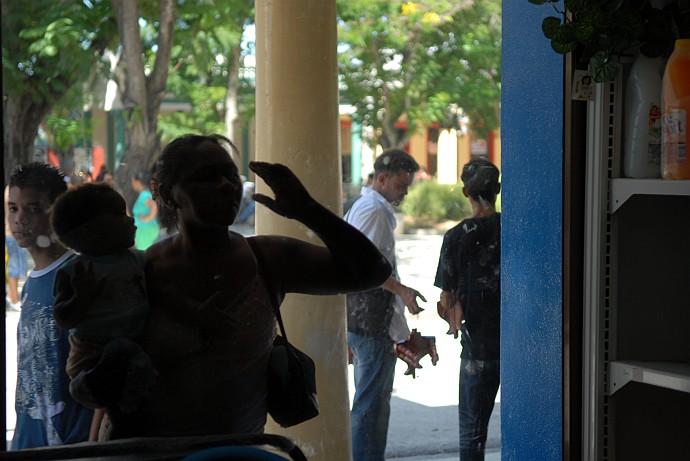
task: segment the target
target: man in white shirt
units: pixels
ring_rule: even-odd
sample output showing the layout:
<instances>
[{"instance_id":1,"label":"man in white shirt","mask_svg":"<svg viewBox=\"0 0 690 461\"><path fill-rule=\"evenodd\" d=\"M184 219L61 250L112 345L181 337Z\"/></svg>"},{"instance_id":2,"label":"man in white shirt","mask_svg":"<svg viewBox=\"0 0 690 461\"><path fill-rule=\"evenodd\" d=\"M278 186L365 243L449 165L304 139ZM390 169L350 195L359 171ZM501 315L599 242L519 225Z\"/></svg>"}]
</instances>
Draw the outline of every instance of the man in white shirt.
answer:
<instances>
[{"instance_id":1,"label":"man in white shirt","mask_svg":"<svg viewBox=\"0 0 690 461\"><path fill-rule=\"evenodd\" d=\"M390 400L392 391L396 358L394 344L408 340L410 333L404 314L405 305L413 315L421 311L416 298L426 301L418 291L400 283L396 268L394 231L396 226L394 209L405 197L419 167L415 160L402 149L387 149L374 163L374 181L370 188L362 188L362 195L352 206L345 216L345 220L366 235L378 248L394 269L392 275L379 289L347 295L348 315L348 344L353 354L355 393L351 417L354 461L383 461L385 451L390 412Z\"/></svg>"}]
</instances>

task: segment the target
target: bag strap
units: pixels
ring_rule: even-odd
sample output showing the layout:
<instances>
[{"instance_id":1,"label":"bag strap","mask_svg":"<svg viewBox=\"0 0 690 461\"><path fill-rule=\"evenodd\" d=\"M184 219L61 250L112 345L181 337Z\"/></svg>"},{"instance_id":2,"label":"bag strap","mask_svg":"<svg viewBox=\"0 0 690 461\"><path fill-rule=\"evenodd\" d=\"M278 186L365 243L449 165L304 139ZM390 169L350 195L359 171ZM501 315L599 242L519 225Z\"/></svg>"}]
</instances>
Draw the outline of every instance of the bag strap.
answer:
<instances>
[{"instance_id":1,"label":"bag strap","mask_svg":"<svg viewBox=\"0 0 690 461\"><path fill-rule=\"evenodd\" d=\"M275 317L278 323L282 337L287 341L287 338L282 318L280 311L280 304L269 292L268 294L271 301ZM255 262L256 260L257 270L260 278L264 281L265 277L263 276L263 272L261 263L257 255L254 239L248 237L246 240L250 247L254 256Z\"/></svg>"},{"instance_id":2,"label":"bag strap","mask_svg":"<svg viewBox=\"0 0 690 461\"><path fill-rule=\"evenodd\" d=\"M282 335L285 340L287 341L287 337L285 331L283 322L279 307L278 307L274 305L274 313L278 323Z\"/></svg>"}]
</instances>

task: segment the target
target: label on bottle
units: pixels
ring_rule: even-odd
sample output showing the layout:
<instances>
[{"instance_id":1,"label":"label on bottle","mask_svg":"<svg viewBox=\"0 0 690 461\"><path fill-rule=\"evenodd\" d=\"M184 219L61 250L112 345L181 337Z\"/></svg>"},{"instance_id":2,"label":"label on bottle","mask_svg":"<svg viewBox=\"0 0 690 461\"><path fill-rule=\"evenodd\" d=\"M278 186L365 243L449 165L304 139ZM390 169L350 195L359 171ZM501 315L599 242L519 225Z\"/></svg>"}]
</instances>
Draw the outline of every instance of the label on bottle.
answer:
<instances>
[{"instance_id":1,"label":"label on bottle","mask_svg":"<svg viewBox=\"0 0 690 461\"><path fill-rule=\"evenodd\" d=\"M651 166L660 166L661 144L661 110L659 106L652 102L649 107L648 118L648 147L647 164Z\"/></svg>"},{"instance_id":2,"label":"label on bottle","mask_svg":"<svg viewBox=\"0 0 690 461\"><path fill-rule=\"evenodd\" d=\"M686 111L681 109L673 109L663 116L663 137L665 161L668 164L676 163L681 164L685 162L687 157L686 138Z\"/></svg>"}]
</instances>

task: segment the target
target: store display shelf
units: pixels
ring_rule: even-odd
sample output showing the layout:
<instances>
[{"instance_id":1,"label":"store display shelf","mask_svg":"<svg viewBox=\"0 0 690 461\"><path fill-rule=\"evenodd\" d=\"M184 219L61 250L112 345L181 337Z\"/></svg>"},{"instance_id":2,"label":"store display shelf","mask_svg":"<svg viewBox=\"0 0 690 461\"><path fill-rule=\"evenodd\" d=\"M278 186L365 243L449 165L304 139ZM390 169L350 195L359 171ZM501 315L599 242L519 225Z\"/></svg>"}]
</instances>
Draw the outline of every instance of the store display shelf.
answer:
<instances>
[{"instance_id":1,"label":"store display shelf","mask_svg":"<svg viewBox=\"0 0 690 461\"><path fill-rule=\"evenodd\" d=\"M657 362L635 361L614 361L609 364L609 372L610 384L609 393L612 395L630 382L633 381L683 392L690 393L690 362Z\"/></svg>"},{"instance_id":2,"label":"store display shelf","mask_svg":"<svg viewBox=\"0 0 690 461\"><path fill-rule=\"evenodd\" d=\"M631 197L638 194L647 195L690 196L690 180L641 179L618 178L612 180L611 201L611 212L615 212Z\"/></svg>"}]
</instances>

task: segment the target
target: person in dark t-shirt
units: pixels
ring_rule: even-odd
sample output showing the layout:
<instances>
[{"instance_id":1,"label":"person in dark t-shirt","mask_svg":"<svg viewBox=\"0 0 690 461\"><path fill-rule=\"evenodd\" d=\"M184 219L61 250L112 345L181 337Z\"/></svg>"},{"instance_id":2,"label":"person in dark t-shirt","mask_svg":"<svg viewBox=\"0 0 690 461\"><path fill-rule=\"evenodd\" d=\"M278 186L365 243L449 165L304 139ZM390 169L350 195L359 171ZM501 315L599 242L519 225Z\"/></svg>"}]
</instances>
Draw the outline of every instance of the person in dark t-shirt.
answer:
<instances>
[{"instance_id":1,"label":"person in dark t-shirt","mask_svg":"<svg viewBox=\"0 0 690 461\"><path fill-rule=\"evenodd\" d=\"M472 217L465 219L445 234L441 250L435 283L442 291L438 307L439 315L451 325L448 333L457 337L460 331L462 348L461 357L459 403L460 461L483 461L489 421L493 408L500 381L500 259L501 245L500 214L495 209L496 197L500 190L499 169L485 158L474 158L464 166L461 178L464 184L463 192L468 198L472 207Z\"/></svg>"}]
</instances>

